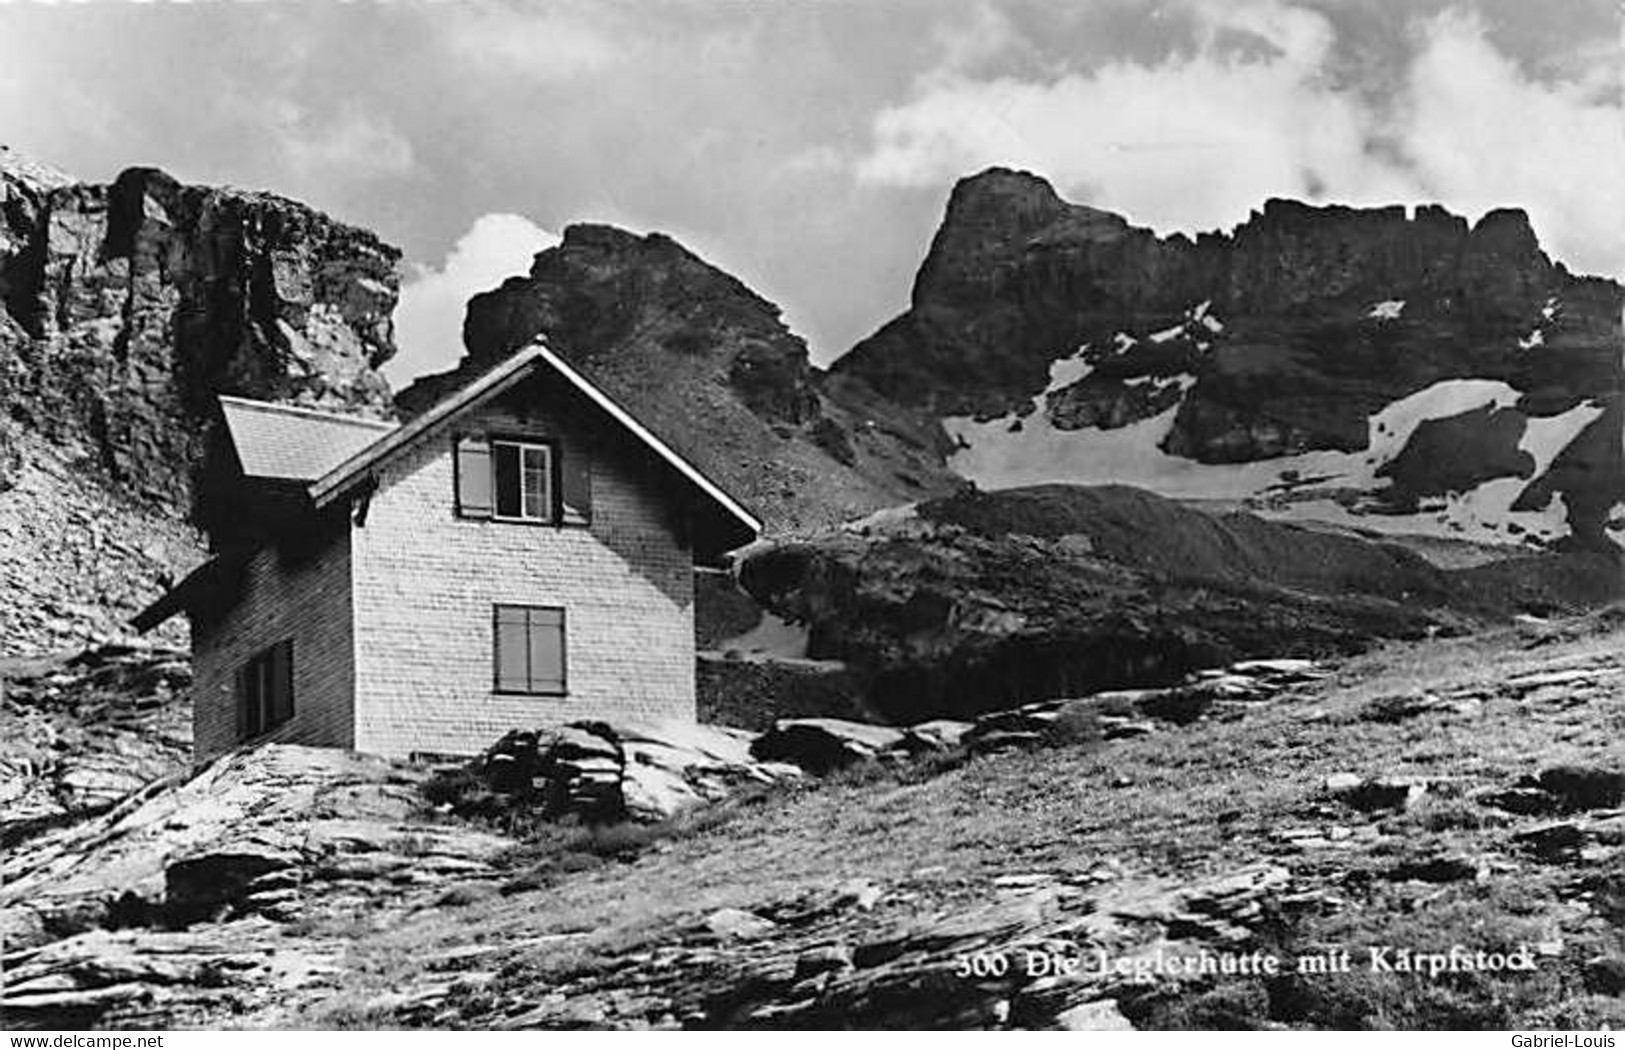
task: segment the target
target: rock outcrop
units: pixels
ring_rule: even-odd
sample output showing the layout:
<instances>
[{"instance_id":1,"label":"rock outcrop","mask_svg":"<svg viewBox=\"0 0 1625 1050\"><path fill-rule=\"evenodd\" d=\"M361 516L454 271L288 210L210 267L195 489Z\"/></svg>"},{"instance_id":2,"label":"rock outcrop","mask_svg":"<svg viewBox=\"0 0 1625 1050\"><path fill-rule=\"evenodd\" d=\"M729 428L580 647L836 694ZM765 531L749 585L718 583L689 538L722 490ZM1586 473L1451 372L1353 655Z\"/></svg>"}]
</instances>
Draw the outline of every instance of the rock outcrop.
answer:
<instances>
[{"instance_id":1,"label":"rock outcrop","mask_svg":"<svg viewBox=\"0 0 1625 1050\"><path fill-rule=\"evenodd\" d=\"M865 676L867 703L894 723L971 715L1033 701L1106 689L1173 684L1189 672L1251 657L1328 655L1359 650L1378 640L1453 632L1514 612L1532 594L1509 569L1522 562L1455 571L1440 570L1401 546L1266 521L1246 513L1213 515L1127 487L1047 486L949 497L824 534L758 545L741 558L739 581L767 610L808 628L808 657L843 661ZM1606 557L1539 555L1527 559L1530 575L1558 577L1571 559L1578 573L1605 586L1599 594L1580 587L1567 600L1573 608L1618 594L1619 579Z\"/></svg>"},{"instance_id":2,"label":"rock outcrop","mask_svg":"<svg viewBox=\"0 0 1625 1050\"><path fill-rule=\"evenodd\" d=\"M8 945L0 1001L9 1021L21 1027L209 1026L229 1017L271 1020L294 1004L345 995L350 938L449 908L537 887L510 876L516 840L424 812L425 771L335 751L272 744L225 756L189 777L162 778L95 820L49 833L0 862L0 926ZM600 968L589 956L538 999L534 983L520 989L484 963L550 937L506 939L431 954L398 992L354 1005L358 1017L404 1024L472 1024L495 1028L572 1026L799 1027L846 1023L1083 1028L1126 1024L1115 1000L1146 994L1132 969L1061 982L1000 973L965 985L954 973L968 954L1037 950L1062 943L1136 958L1182 945L1234 950L1251 947L1261 903L1278 897L1290 880L1284 867L1260 865L1201 878L1120 879L1115 872L1009 874L993 879L988 900L946 916L912 913L904 887L861 878L801 886L773 901L711 910L678 927L641 978L620 961ZM756 784L800 777L795 768L751 757L753 738L771 752L799 729L844 742L853 753L833 764L799 753L801 764L826 771L855 760L903 761L922 750L949 750L987 728L936 723L907 730L815 719L786 725L765 736L695 726L586 724L504 738L474 768L513 803L530 798L551 818L668 819ZM1264 699L1322 672L1289 661L1230 672L1230 695ZM1026 715L1048 725L1054 713L1034 706ZM631 997L616 989L630 980L642 990ZM103 653L103 671L124 666ZM603 804L625 792L618 813Z\"/></svg>"},{"instance_id":3,"label":"rock outcrop","mask_svg":"<svg viewBox=\"0 0 1625 1050\"><path fill-rule=\"evenodd\" d=\"M1365 511L1413 515L1417 500L1473 493L1495 478L1495 506L1428 507L1452 512L1447 521L1418 520L1427 526L1528 543L1539 526L1517 515L1548 509L1554 518L1544 540L1601 548L1625 518L1625 413L1621 318L1625 289L1610 280L1575 276L1545 256L1523 211L1496 209L1472 224L1435 206L1362 209L1271 200L1231 233L1160 237L1114 214L1063 200L1037 175L995 168L958 183L915 283L910 308L831 366L833 376L858 378L884 396L948 422L964 449L951 462L985 487L1004 485L1013 471L1026 480L1150 483L1162 462L1164 493L1256 497L1281 477L1197 469L1279 461L1289 489L1311 465L1361 475L1358 452L1388 460L1404 451L1418 419L1440 420L1454 432L1415 430L1413 460L1448 445L1455 477L1443 478L1402 463L1386 483L1365 475L1342 484L1382 493ZM1099 453L1111 435L1134 425L1135 463ZM1350 453L1350 460L1289 461L1315 453Z\"/></svg>"},{"instance_id":4,"label":"rock outcrop","mask_svg":"<svg viewBox=\"0 0 1625 1050\"><path fill-rule=\"evenodd\" d=\"M917 427L854 382L832 392L809 362L805 344L781 322L778 308L663 234L640 236L612 227L577 224L566 229L561 244L538 254L530 273L471 299L463 332L468 354L455 371L419 380L399 394L398 403L410 415L540 336L663 438L764 517L770 528L829 524L905 499L948 491L958 484L943 468L941 434L934 425Z\"/></svg>"},{"instance_id":5,"label":"rock outcrop","mask_svg":"<svg viewBox=\"0 0 1625 1050\"><path fill-rule=\"evenodd\" d=\"M179 511L145 501L106 483L105 476L86 462L84 446L66 447L21 427L14 433L12 448L19 454L9 487L0 492L0 657L74 653L88 646L130 640L129 620L173 581L180 578L205 557L201 537L184 522ZM176 645L186 644L186 624L178 618L159 629L151 640Z\"/></svg>"},{"instance_id":6,"label":"rock outcrop","mask_svg":"<svg viewBox=\"0 0 1625 1050\"><path fill-rule=\"evenodd\" d=\"M367 232L336 222L304 205L272 194L184 185L157 169L129 168L108 185L48 182L0 165L4 223L0 231L0 363L0 404L13 421L57 439L83 441L114 482L166 503L190 491L200 429L213 412L212 395L226 393L380 415L390 413L389 389L376 369L393 354L391 315L396 299L398 251Z\"/></svg>"},{"instance_id":7,"label":"rock outcrop","mask_svg":"<svg viewBox=\"0 0 1625 1050\"><path fill-rule=\"evenodd\" d=\"M7 731L0 743L0 849L11 849L36 834L105 812L148 784L185 769L191 758L190 663L186 652L162 646L135 647L111 645L86 650L66 659L48 658L0 660L0 716Z\"/></svg>"},{"instance_id":8,"label":"rock outcrop","mask_svg":"<svg viewBox=\"0 0 1625 1050\"><path fill-rule=\"evenodd\" d=\"M99 818L43 836L0 861L0 933L6 942L6 971L0 987L0 1007L10 1024L37 1028L129 1023L175 1027L278 1006L290 996L340 988L344 979L345 924L390 923L455 893L493 892L502 875L497 860L514 840L469 827L425 822L419 790L424 772L334 750L271 745L223 757L191 778L156 781ZM298 920L320 933L301 933L289 925Z\"/></svg>"},{"instance_id":9,"label":"rock outcrop","mask_svg":"<svg viewBox=\"0 0 1625 1050\"><path fill-rule=\"evenodd\" d=\"M689 810L727 798L744 786L771 784L800 774L794 766L757 759L751 753L752 733L741 729L671 722L631 723L578 722L551 729L511 731L469 766L469 771L497 798L463 797L453 801L458 809L475 815L526 810L546 819L572 818L603 823L627 820L651 823L669 820Z\"/></svg>"},{"instance_id":10,"label":"rock outcrop","mask_svg":"<svg viewBox=\"0 0 1625 1050\"><path fill-rule=\"evenodd\" d=\"M443 993L434 1004L460 1023L501 1028L871 1029L973 1030L1006 1028L1083 1030L1134 1027L1118 1008L1120 1001L1144 1002L1205 981L1171 974L1168 959L1256 951L1262 916L1292 889L1292 873L1282 866L1256 864L1195 879L1117 878L1107 870L1071 877L1044 872L1010 876L978 903L935 915L897 914L886 902L915 896L911 886L883 887L859 878L762 903L755 910L723 909L694 922L683 942L655 946L651 958L605 960L577 968L541 998L504 981L494 981L482 996ZM1041 971L1028 956L1053 964L1066 958L1066 973Z\"/></svg>"},{"instance_id":11,"label":"rock outcrop","mask_svg":"<svg viewBox=\"0 0 1625 1050\"><path fill-rule=\"evenodd\" d=\"M830 717L863 721L873 719L864 700L864 678L839 661L823 661L749 654L703 652L697 653L696 682L700 721L760 731L784 717Z\"/></svg>"},{"instance_id":12,"label":"rock outcrop","mask_svg":"<svg viewBox=\"0 0 1625 1050\"><path fill-rule=\"evenodd\" d=\"M799 781L804 773L819 777L861 763L893 764L932 754L955 760L1019 748L1101 742L1144 735L1211 717L1236 718L1254 704L1292 699L1297 690L1326 676L1328 670L1311 660L1248 660L1223 669L1196 672L1168 687L1104 692L1041 701L963 721L935 719L898 726L831 717L780 717L760 732L727 726L666 722L573 722L560 727L511 731L466 766L444 775L426 792L462 817L510 819L516 814L549 821L661 823L763 786Z\"/></svg>"},{"instance_id":13,"label":"rock outcrop","mask_svg":"<svg viewBox=\"0 0 1625 1050\"><path fill-rule=\"evenodd\" d=\"M1249 660L1166 687L1051 700L961 723L939 720L898 729L826 719L790 721L755 742L806 765L857 766L829 782L801 776L779 792L744 791L661 838L661 828L520 821L523 842L424 803L434 782L421 770L330 750L270 745L225 756L188 779L166 778L78 828L58 829L0 860L0 928L7 942L0 1005L13 1027L280 1027L328 1023L445 1028L1159 1028L1372 1026L1387 1020L1363 964L1367 950L1396 952L1424 909L1448 943L1518 958L1518 972L1479 973L1484 1001L1424 1000L1426 1027L1475 1016L1485 1025L1552 1011L1593 1023L1617 1019L1625 776L1605 730L1621 695L1617 646L1555 643L1531 629L1492 655L1477 641L1409 654L1464 668L1435 676L1432 694L1382 692L1415 676L1365 660L1334 666L1293 659ZM750 734L677 727L578 726L508 739L487 757L484 770L539 798L598 800L605 772L638 764L728 791L753 782ZM1539 752L1488 748L1470 769L1414 746L1426 735L1501 740L1533 724ZM1345 943L1360 961L1345 976L1295 965ZM1336 740L1360 736L1359 753L1339 753ZM1524 642L1566 646L1543 656Z\"/></svg>"},{"instance_id":14,"label":"rock outcrop","mask_svg":"<svg viewBox=\"0 0 1625 1050\"><path fill-rule=\"evenodd\" d=\"M116 618L161 592L160 574L181 575L195 562L197 542L181 522L204 512L196 503L216 394L228 393L378 416L393 414L389 389L377 369L393 352L391 314L396 300L398 251L372 235L273 194L185 185L155 168L129 168L108 185L79 182L0 150L0 564L27 568L18 601L6 600L0 651L31 651L85 640L87 617L48 614L73 629L53 630L16 621L24 608L101 606ZM61 541L131 581L124 594L98 595L58 565L40 525L57 518L50 503L76 497L106 535L99 547L73 522L65 522ZM111 548L121 542L143 548L127 559ZM157 537L150 521L135 520L143 507L159 522Z\"/></svg>"},{"instance_id":15,"label":"rock outcrop","mask_svg":"<svg viewBox=\"0 0 1625 1050\"><path fill-rule=\"evenodd\" d=\"M1090 745L1143 736L1207 718L1232 719L1263 702L1290 702L1305 687L1327 676L1328 669L1314 661L1295 659L1241 661L1227 668L1195 672L1174 685L1156 688L1102 691L1068 698L1049 699L984 714L971 721L935 719L897 727L829 718L782 718L751 743L751 754L762 760L790 763L818 776L864 762L897 762L932 754L963 760L971 756L1037 747Z\"/></svg>"},{"instance_id":16,"label":"rock outcrop","mask_svg":"<svg viewBox=\"0 0 1625 1050\"><path fill-rule=\"evenodd\" d=\"M1616 1023L1625 828L1617 808L1620 768L1606 727L1620 706L1618 645L1539 655L1514 638L1487 652L1482 639L1407 649L1415 663L1388 667L1364 658L1332 668L1290 660L1249 661L1187 684L1213 693L1212 706L1191 729L1160 722L1165 737L1097 750L1076 737L1034 750L980 757L948 770L929 762L867 777L848 774L726 841L738 851L718 861L719 840L704 838L620 872L614 890L658 894L679 872L729 870L731 893L676 900L637 934L558 923L559 898L599 903L608 918L622 901L593 877L588 892L538 887L535 926L570 945L561 964L539 963L527 942L504 950L475 933L465 937L478 959L458 988L444 972L375 999L394 1023L509 1028L1309 1028L1384 1028L1406 1009L1405 1028L1495 1027L1521 1016ZM1446 652L1476 657L1436 676L1439 698L1478 706L1434 705L1414 715L1423 725L1371 726L1361 712L1389 686L1452 663ZM1125 717L1175 713L1187 699L1146 691L1089 698ZM1525 747L1476 747L1470 768L1416 747L1419 739L1523 740ZM1428 954L1446 966L1452 944L1481 968L1427 976ZM1019 714L1054 734L1065 717L1036 704ZM492 923L504 930L527 899L516 897ZM820 856L846 857L863 842L862 858L812 869ZM1422 922L1444 946L1418 943ZM1539 808L1502 809L1527 794ZM1351 966L1326 965L1343 948ZM867 797L884 815L857 809ZM1493 903L1511 893L1516 910Z\"/></svg>"}]
</instances>

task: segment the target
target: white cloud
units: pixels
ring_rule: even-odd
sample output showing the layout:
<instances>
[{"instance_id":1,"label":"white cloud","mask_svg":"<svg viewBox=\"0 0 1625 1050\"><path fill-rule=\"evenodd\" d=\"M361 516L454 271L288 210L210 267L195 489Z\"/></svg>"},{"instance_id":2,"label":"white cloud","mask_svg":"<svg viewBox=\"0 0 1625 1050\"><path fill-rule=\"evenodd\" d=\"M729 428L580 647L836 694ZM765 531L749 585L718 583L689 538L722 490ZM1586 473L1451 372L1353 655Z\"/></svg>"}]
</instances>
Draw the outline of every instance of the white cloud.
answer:
<instances>
[{"instance_id":1,"label":"white cloud","mask_svg":"<svg viewBox=\"0 0 1625 1050\"><path fill-rule=\"evenodd\" d=\"M883 111L875 121L873 148L857 169L860 179L908 185L934 185L995 163L1031 168L1058 181L1064 190L1162 229L1205 229L1238 221L1269 195L1306 196L1316 186L1356 183L1380 191L1391 190L1389 174L1366 151L1372 116L1357 101L1325 85L1319 69L1331 42L1331 27L1321 16L1268 3L1215 9L1206 26L1269 44L1268 56L1248 57L1217 48L1213 37L1193 56L1176 55L1154 65L1115 61L1086 73L1068 73L1045 83L1013 79L934 78L912 102Z\"/></svg>"},{"instance_id":2,"label":"white cloud","mask_svg":"<svg viewBox=\"0 0 1625 1050\"><path fill-rule=\"evenodd\" d=\"M1625 275L1625 107L1616 93L1596 90L1595 78L1547 83L1530 78L1489 43L1477 21L1446 14L1428 27L1427 43L1409 71L1408 106L1401 120L1402 144L1425 191L1471 213L1509 204L1526 207L1547 251L1579 271Z\"/></svg>"},{"instance_id":3,"label":"white cloud","mask_svg":"<svg viewBox=\"0 0 1625 1050\"><path fill-rule=\"evenodd\" d=\"M558 243L559 237L522 216L508 213L493 213L480 216L452 249L439 269L419 266L416 275L403 284L394 317L397 354L385 367L386 376L398 387L423 374L452 368L463 353L462 328L467 302L474 294L495 288L508 276L528 274L533 255Z\"/></svg>"},{"instance_id":4,"label":"white cloud","mask_svg":"<svg viewBox=\"0 0 1625 1050\"><path fill-rule=\"evenodd\" d=\"M1119 61L1042 78L973 77L945 65L918 77L912 99L881 111L873 121L871 147L855 164L860 182L933 187L994 164L1028 168L1053 180L1064 193L1163 230L1202 230L1232 226L1270 196L1329 199L1358 204L1435 200L1474 217L1493 206L1526 206L1549 252L1579 270L1625 273L1625 250L1617 217L1625 212L1625 118L1617 93L1581 69L1570 82L1533 79L1491 45L1477 22L1448 12L1418 26L1420 43L1396 97L1379 103L1332 77L1336 29L1322 14L1271 0L1240 4L1207 0L1193 7L1201 32L1196 50L1151 63Z\"/></svg>"}]
</instances>

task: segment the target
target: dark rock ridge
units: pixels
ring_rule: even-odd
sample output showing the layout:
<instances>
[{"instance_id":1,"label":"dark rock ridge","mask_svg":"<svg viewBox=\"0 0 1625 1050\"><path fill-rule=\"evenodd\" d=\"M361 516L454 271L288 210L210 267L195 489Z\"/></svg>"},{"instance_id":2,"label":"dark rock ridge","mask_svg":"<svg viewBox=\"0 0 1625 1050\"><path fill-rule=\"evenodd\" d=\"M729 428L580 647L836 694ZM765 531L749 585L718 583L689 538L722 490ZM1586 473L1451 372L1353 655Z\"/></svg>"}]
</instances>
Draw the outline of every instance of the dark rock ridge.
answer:
<instances>
[{"instance_id":1,"label":"dark rock ridge","mask_svg":"<svg viewBox=\"0 0 1625 1050\"><path fill-rule=\"evenodd\" d=\"M840 662L777 657L767 654L703 651L697 652L696 681L699 721L761 731L784 717L828 717L869 722L875 718L865 701L865 678ZM697 608L705 601L697 598Z\"/></svg>"},{"instance_id":2,"label":"dark rock ridge","mask_svg":"<svg viewBox=\"0 0 1625 1050\"><path fill-rule=\"evenodd\" d=\"M396 398L402 412L413 414L540 336L663 438L762 515L771 527L830 523L905 499L949 491L957 482L943 469L941 436L936 427L912 424L855 381L830 386L809 362L805 343L783 325L778 308L665 235L640 236L608 226L577 225L566 228L561 245L538 254L530 273L471 299L463 333L468 353L456 370L419 380Z\"/></svg>"},{"instance_id":3,"label":"dark rock ridge","mask_svg":"<svg viewBox=\"0 0 1625 1050\"><path fill-rule=\"evenodd\" d=\"M1489 436L1488 463L1461 469L1529 479L1516 509L1537 509L1562 494L1577 545L1600 547L1610 509L1625 497L1623 288L1611 280L1573 275L1542 252L1524 211L1499 208L1473 224L1436 206L1361 209L1271 200L1232 232L1160 237L1110 212L1065 202L1042 177L996 168L959 182L915 282L910 308L831 366L832 376L860 380L882 395L934 417L1028 415L1050 379L1050 366L1086 345L1091 374L1047 401L1055 428L1118 427L1180 405L1161 450L1207 464L1246 462L1316 450L1360 451L1368 447L1367 418L1386 405L1444 380L1468 378L1506 382L1519 393L1515 407L1525 418L1551 417L1589 401L1604 410L1539 478L1506 461L1507 432L1522 422L1503 418ZM1194 380L1181 399L1172 397L1167 380L1183 372Z\"/></svg>"},{"instance_id":4,"label":"dark rock ridge","mask_svg":"<svg viewBox=\"0 0 1625 1050\"><path fill-rule=\"evenodd\" d=\"M215 393L228 393L381 416L392 412L387 384L376 370L394 352L390 316L396 300L398 251L366 231L343 225L302 204L270 194L183 184L155 168L130 168L106 185L75 182L7 153L0 153L0 418L60 443L81 444L109 479L130 492L186 510Z\"/></svg>"},{"instance_id":5,"label":"dark rock ridge","mask_svg":"<svg viewBox=\"0 0 1625 1050\"><path fill-rule=\"evenodd\" d=\"M809 628L808 657L843 661L865 677L868 705L898 724L933 718L961 718L1033 701L1116 688L1175 683L1190 672L1252 657L1329 655L1357 651L1378 640L1464 630L1525 607L1580 606L1618 596L1618 574L1602 555L1539 555L1461 571L1442 571L1403 547L1268 521L1246 513L1211 515L1130 487L1043 486L922 501L910 515L755 548L738 569L741 583L768 611Z\"/></svg>"}]
</instances>

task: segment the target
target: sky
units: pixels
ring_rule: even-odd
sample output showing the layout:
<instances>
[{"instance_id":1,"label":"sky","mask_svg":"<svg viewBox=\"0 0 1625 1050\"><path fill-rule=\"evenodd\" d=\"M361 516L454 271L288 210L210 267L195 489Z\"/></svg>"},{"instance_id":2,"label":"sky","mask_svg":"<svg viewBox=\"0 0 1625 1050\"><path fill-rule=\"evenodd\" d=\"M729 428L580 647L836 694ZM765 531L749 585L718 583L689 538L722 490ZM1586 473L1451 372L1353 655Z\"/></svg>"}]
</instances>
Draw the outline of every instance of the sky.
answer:
<instances>
[{"instance_id":1,"label":"sky","mask_svg":"<svg viewBox=\"0 0 1625 1050\"><path fill-rule=\"evenodd\" d=\"M593 221L670 234L779 305L818 363L830 362L907 305L911 284L954 181L996 163L1044 174L1066 198L1118 211L1161 232L1231 229L1271 195L1358 205L1436 201L1473 218L1498 205L1526 208L1548 253L1577 271L1625 278L1625 42L1617 0L986 0L703 0L335 3L45 4L0 1L0 142L89 181L106 181L131 164L157 165L186 180L276 191L373 230L404 251L394 383L455 363L466 297L519 273L572 222Z\"/></svg>"}]
</instances>

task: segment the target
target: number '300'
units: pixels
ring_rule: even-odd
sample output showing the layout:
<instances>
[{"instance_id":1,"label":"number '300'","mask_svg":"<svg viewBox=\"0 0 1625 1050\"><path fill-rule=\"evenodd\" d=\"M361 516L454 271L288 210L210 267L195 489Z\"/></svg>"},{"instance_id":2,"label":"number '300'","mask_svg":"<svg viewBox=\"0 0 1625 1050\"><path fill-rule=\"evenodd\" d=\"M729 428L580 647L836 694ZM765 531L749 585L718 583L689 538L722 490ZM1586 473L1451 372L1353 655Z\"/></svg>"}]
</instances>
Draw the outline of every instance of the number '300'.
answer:
<instances>
[{"instance_id":1,"label":"number '300'","mask_svg":"<svg viewBox=\"0 0 1625 1050\"><path fill-rule=\"evenodd\" d=\"M963 978L976 977L996 977L1005 975L1009 968L1009 959L1002 953L975 953L958 957L956 965L956 975Z\"/></svg>"}]
</instances>

